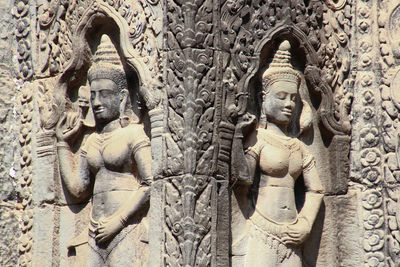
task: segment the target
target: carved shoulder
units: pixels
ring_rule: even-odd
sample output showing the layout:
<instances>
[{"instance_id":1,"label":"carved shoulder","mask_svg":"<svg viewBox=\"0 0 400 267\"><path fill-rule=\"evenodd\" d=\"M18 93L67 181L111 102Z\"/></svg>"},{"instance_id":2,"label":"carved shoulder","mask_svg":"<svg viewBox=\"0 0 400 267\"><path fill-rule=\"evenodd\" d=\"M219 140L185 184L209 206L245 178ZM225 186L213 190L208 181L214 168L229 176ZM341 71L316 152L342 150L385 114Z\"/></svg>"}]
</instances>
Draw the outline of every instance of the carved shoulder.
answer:
<instances>
[{"instance_id":1,"label":"carved shoulder","mask_svg":"<svg viewBox=\"0 0 400 267\"><path fill-rule=\"evenodd\" d=\"M129 138L129 143L131 148L132 154L135 154L137 150L145 146L150 146L150 141L144 130L144 128L142 124L130 124L130 125L124 128L124 134L126 134Z\"/></svg>"}]
</instances>

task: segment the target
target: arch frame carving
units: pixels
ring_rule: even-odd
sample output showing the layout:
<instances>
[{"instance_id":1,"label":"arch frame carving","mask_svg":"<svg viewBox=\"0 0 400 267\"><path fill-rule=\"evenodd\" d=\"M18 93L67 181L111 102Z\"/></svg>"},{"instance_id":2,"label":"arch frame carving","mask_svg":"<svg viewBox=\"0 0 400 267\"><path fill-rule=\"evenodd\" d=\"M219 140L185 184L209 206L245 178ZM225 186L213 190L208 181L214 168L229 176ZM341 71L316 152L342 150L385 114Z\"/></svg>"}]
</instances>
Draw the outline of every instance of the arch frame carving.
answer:
<instances>
[{"instance_id":1,"label":"arch frame carving","mask_svg":"<svg viewBox=\"0 0 400 267\"><path fill-rule=\"evenodd\" d=\"M253 79L262 66L260 64L261 59L260 56L265 47L274 43L277 39L281 39L282 37L291 39L292 38L299 43L298 49L305 55L306 61L304 65L304 76L307 82L311 85L313 90L321 93L321 102L317 111L325 127L334 135L349 135L351 130L351 126L347 119L342 117L339 120L335 118L333 112L335 99L332 90L328 84L322 80L321 71L318 66L319 65L317 53L310 42L307 40L308 38L300 28L293 24L281 24L269 30L255 46L254 51L254 55L259 55L252 58L249 69L247 72L238 83L238 90L237 94L239 100L237 110L239 116L244 114L246 110L249 83L251 79Z\"/></svg>"},{"instance_id":2,"label":"arch frame carving","mask_svg":"<svg viewBox=\"0 0 400 267\"><path fill-rule=\"evenodd\" d=\"M96 19L107 20L115 24L119 31L119 38L113 40L117 45L121 58L126 64L128 68L137 74L139 82L139 92L149 110L155 109L160 103L160 91L162 84L161 66L158 61L160 54L157 47L153 47L152 52L147 54L143 53L139 53L139 49L135 49L135 45L144 45L138 43L143 39L148 39L155 45L157 36L149 36L144 34L144 29L141 33L132 31L132 28L127 21L117 10L106 3L102 1L94 1L91 7L86 9L82 16L78 21L75 32L72 33L74 42L77 45L72 47L74 52L73 56L64 69L58 80L58 87L65 95L69 83L73 80L80 79L76 77L82 73L80 71L90 64L91 54L89 47L88 33L96 26ZM137 36L141 34L144 36Z\"/></svg>"}]
</instances>

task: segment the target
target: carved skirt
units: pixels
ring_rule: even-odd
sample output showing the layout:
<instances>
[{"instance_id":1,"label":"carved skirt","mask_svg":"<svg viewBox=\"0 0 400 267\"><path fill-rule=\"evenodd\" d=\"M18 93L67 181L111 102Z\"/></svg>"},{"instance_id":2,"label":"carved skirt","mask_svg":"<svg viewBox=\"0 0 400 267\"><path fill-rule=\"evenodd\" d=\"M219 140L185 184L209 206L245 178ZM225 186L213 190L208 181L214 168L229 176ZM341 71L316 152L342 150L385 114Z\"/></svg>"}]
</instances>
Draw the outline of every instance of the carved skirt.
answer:
<instances>
[{"instance_id":1,"label":"carved skirt","mask_svg":"<svg viewBox=\"0 0 400 267\"><path fill-rule=\"evenodd\" d=\"M247 250L245 262L245 266L292 266L290 267L302 266L301 253L301 248L299 247L285 245L280 239L279 237L285 230L284 226L267 219L257 211L255 211L248 221L248 237Z\"/></svg>"}]
</instances>

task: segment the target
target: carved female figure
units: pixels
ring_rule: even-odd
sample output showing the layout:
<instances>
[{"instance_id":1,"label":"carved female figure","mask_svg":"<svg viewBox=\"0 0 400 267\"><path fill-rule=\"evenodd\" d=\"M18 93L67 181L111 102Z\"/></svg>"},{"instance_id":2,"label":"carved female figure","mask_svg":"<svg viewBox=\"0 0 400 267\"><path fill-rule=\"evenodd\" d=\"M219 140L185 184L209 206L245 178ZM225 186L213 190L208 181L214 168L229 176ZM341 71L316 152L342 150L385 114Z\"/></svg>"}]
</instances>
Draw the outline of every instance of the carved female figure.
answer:
<instances>
[{"instance_id":1,"label":"carved female figure","mask_svg":"<svg viewBox=\"0 0 400 267\"><path fill-rule=\"evenodd\" d=\"M70 125L73 120L68 114L63 117L58 124L56 133L58 140L57 148L61 174L65 186L72 196L78 199L84 199L91 196L92 207L89 227L88 248L86 266L142 266L138 259L145 256L138 244L144 231L142 219L146 211L149 194L149 186L152 180L151 167L151 153L149 140L143 129L143 125L133 121L133 115L127 83L126 75L114 46L107 35L103 35L99 46L94 57L94 63L87 74L90 85L90 103L94 115L96 128L95 132L89 135L81 147L79 159L75 159L70 147L74 140L82 131L82 119L78 119L75 124Z\"/></svg>"},{"instance_id":2,"label":"carved female figure","mask_svg":"<svg viewBox=\"0 0 400 267\"><path fill-rule=\"evenodd\" d=\"M241 152L238 156L242 162L247 162L248 177L242 175L242 179L253 184L257 168L261 174L257 185L253 185L256 190L251 197L253 202L252 207L253 212L246 221L246 233L248 237L247 250L244 262L246 266L302 266L300 246L309 234L322 201L323 193L323 188L319 179L313 155L308 152L305 144L290 134L290 128L295 119L296 103L300 103L299 98L300 75L293 68L290 62L290 45L289 41L282 41L269 67L262 75L262 87L263 99L259 126L245 141L245 153ZM302 174L306 189L304 206L298 212L296 208L295 189L295 182ZM235 135L234 146L240 147L242 143L243 129L252 123L255 117L250 117L238 124ZM303 108L299 123L301 129L309 120L305 120L305 108Z\"/></svg>"}]
</instances>

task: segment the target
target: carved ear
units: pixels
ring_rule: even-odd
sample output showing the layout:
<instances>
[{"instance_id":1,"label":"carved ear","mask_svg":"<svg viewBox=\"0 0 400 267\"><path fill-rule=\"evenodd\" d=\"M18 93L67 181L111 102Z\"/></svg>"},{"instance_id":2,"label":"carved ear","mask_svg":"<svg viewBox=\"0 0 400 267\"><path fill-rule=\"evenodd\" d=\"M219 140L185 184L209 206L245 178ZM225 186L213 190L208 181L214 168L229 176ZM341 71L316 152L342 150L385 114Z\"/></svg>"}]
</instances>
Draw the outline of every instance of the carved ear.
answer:
<instances>
[{"instance_id":1,"label":"carved ear","mask_svg":"<svg viewBox=\"0 0 400 267\"><path fill-rule=\"evenodd\" d=\"M262 98L263 103L264 102L266 98L266 92L264 90L261 92Z\"/></svg>"},{"instance_id":2,"label":"carved ear","mask_svg":"<svg viewBox=\"0 0 400 267\"><path fill-rule=\"evenodd\" d=\"M300 129L299 130L299 135L306 129L310 127L312 122L312 110L310 106L306 101L302 99L303 108L300 116L299 125Z\"/></svg>"}]
</instances>

